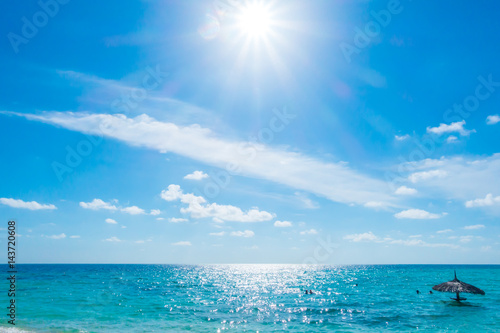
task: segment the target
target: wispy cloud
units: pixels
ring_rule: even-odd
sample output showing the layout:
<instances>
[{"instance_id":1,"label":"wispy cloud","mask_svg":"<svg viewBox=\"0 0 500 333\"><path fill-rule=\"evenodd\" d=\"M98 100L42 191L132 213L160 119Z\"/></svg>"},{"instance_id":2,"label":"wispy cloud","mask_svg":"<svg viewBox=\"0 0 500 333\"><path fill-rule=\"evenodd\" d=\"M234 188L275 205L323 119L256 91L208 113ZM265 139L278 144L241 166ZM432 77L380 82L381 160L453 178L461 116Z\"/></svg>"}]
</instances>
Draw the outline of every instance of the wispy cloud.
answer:
<instances>
[{"instance_id":1,"label":"wispy cloud","mask_svg":"<svg viewBox=\"0 0 500 333\"><path fill-rule=\"evenodd\" d=\"M453 230L451 229L443 229L445 230L440 230L436 232L436 233L440 234L453 232Z\"/></svg>"},{"instance_id":2,"label":"wispy cloud","mask_svg":"<svg viewBox=\"0 0 500 333\"><path fill-rule=\"evenodd\" d=\"M118 208L110 203L105 202L102 200L97 198L92 201L87 203L85 202L80 202L79 204L82 208L94 210L101 210L101 209L114 211Z\"/></svg>"},{"instance_id":3,"label":"wispy cloud","mask_svg":"<svg viewBox=\"0 0 500 333\"><path fill-rule=\"evenodd\" d=\"M62 233L58 235L45 236L46 238L53 239L63 239L67 237L65 233Z\"/></svg>"},{"instance_id":4,"label":"wispy cloud","mask_svg":"<svg viewBox=\"0 0 500 333\"><path fill-rule=\"evenodd\" d=\"M463 229L468 230L474 230L481 229L485 228L485 226L481 224L476 224L478 225L471 225L463 227Z\"/></svg>"},{"instance_id":5,"label":"wispy cloud","mask_svg":"<svg viewBox=\"0 0 500 333\"><path fill-rule=\"evenodd\" d=\"M431 171L426 171L416 172L410 175L408 179L413 183L415 183L426 180L434 178L439 178L446 177L448 173L446 171L440 170L429 170Z\"/></svg>"},{"instance_id":6,"label":"wispy cloud","mask_svg":"<svg viewBox=\"0 0 500 333\"><path fill-rule=\"evenodd\" d=\"M368 208L379 209L386 209L389 207L393 206L393 204L387 202L375 201L368 201L370 202L366 202L363 206Z\"/></svg>"},{"instance_id":7,"label":"wispy cloud","mask_svg":"<svg viewBox=\"0 0 500 333\"><path fill-rule=\"evenodd\" d=\"M241 237L250 238L254 236L256 234L252 231L250 230L247 230L243 231L237 231L231 232L230 236Z\"/></svg>"},{"instance_id":8,"label":"wispy cloud","mask_svg":"<svg viewBox=\"0 0 500 333\"><path fill-rule=\"evenodd\" d=\"M185 213L189 214L194 218L211 218L217 222L227 221L244 222L256 222L267 221L273 219L274 215L265 211L260 211L256 208L253 208L244 213L240 208L230 205L220 205L216 203L208 204L202 196L196 196L192 193L186 194L183 193L179 185L170 184L167 190L162 191L161 196L165 201L174 201L179 200L183 203L189 206L186 208L181 208L181 213Z\"/></svg>"},{"instance_id":9,"label":"wispy cloud","mask_svg":"<svg viewBox=\"0 0 500 333\"><path fill-rule=\"evenodd\" d=\"M138 215L147 214L145 210L136 206L122 207L116 206L110 202L106 202L100 199L95 199L90 202L80 202L79 205L83 208L93 210L106 210L115 211L119 210L124 213L132 215ZM158 215L162 212L157 209L151 209L150 215L154 216ZM114 202L116 203L119 201L115 199Z\"/></svg>"},{"instance_id":10,"label":"wispy cloud","mask_svg":"<svg viewBox=\"0 0 500 333\"><path fill-rule=\"evenodd\" d=\"M143 244L147 242L151 242L154 240L150 239L146 239L148 240L138 240L134 242L137 244Z\"/></svg>"},{"instance_id":11,"label":"wispy cloud","mask_svg":"<svg viewBox=\"0 0 500 333\"><path fill-rule=\"evenodd\" d=\"M394 216L399 219L437 219L447 215L446 213L438 214L431 213L424 210L418 209L408 209L395 214Z\"/></svg>"},{"instance_id":12,"label":"wispy cloud","mask_svg":"<svg viewBox=\"0 0 500 333\"><path fill-rule=\"evenodd\" d=\"M108 218L104 220L106 221L105 222L109 224L118 224L118 222L113 219L109 218Z\"/></svg>"},{"instance_id":13,"label":"wispy cloud","mask_svg":"<svg viewBox=\"0 0 500 333\"><path fill-rule=\"evenodd\" d=\"M465 120L463 120L459 122L454 122L448 125L443 123L442 123L437 127L427 127L427 132L429 133L433 133L439 135L456 132L463 136L467 136L471 133L475 132L475 130L468 130L464 128L465 123L466 124Z\"/></svg>"},{"instance_id":14,"label":"wispy cloud","mask_svg":"<svg viewBox=\"0 0 500 333\"><path fill-rule=\"evenodd\" d=\"M436 248L441 247L454 248L458 248L458 246L454 244L444 243L429 243L420 239L409 239L407 240L391 240L383 241L392 244L408 246L414 246L427 247Z\"/></svg>"},{"instance_id":15,"label":"wispy cloud","mask_svg":"<svg viewBox=\"0 0 500 333\"><path fill-rule=\"evenodd\" d=\"M114 236L112 237L111 237L107 239L105 239L105 241L110 242L121 242L123 241L118 238Z\"/></svg>"},{"instance_id":16,"label":"wispy cloud","mask_svg":"<svg viewBox=\"0 0 500 333\"><path fill-rule=\"evenodd\" d=\"M191 242L189 241L180 241L178 242L173 243L170 245L177 246L192 246Z\"/></svg>"},{"instance_id":17,"label":"wispy cloud","mask_svg":"<svg viewBox=\"0 0 500 333\"><path fill-rule=\"evenodd\" d=\"M483 240L483 238L479 236L468 235L464 236L456 237L457 238L459 242L464 243L469 243L474 240Z\"/></svg>"},{"instance_id":18,"label":"wispy cloud","mask_svg":"<svg viewBox=\"0 0 500 333\"><path fill-rule=\"evenodd\" d=\"M395 135L395 139L398 141L404 141L410 138L410 135L408 134L406 134L401 136Z\"/></svg>"},{"instance_id":19,"label":"wispy cloud","mask_svg":"<svg viewBox=\"0 0 500 333\"><path fill-rule=\"evenodd\" d=\"M398 245L409 246L427 247L436 248L440 247L447 248L458 248L458 246L454 244L444 243L430 243L420 239L420 235L414 236L410 236L409 239L394 239L390 237L384 237L384 238L377 236L371 232L365 232L367 233L353 234L344 236L343 239L348 240L352 242L373 242L378 243Z\"/></svg>"},{"instance_id":20,"label":"wispy cloud","mask_svg":"<svg viewBox=\"0 0 500 333\"><path fill-rule=\"evenodd\" d=\"M201 180L209 177L208 174L205 173L201 171L194 171L194 172L185 176L184 175L184 179L191 180Z\"/></svg>"},{"instance_id":21,"label":"wispy cloud","mask_svg":"<svg viewBox=\"0 0 500 333\"><path fill-rule=\"evenodd\" d=\"M465 202L470 200L469 207L492 204L490 200L474 202L471 198L477 198L484 197L485 193L496 193L500 187L500 153L484 157L473 157L459 156L448 158L432 159L428 159L417 162L412 162L403 166L409 170L418 170L424 173L414 173L410 178L419 184L419 192L427 196L431 195L437 197L459 200Z\"/></svg>"},{"instance_id":22,"label":"wispy cloud","mask_svg":"<svg viewBox=\"0 0 500 333\"><path fill-rule=\"evenodd\" d=\"M181 218L169 218L169 222L174 223L187 222L188 220L189 219Z\"/></svg>"},{"instance_id":23,"label":"wispy cloud","mask_svg":"<svg viewBox=\"0 0 500 333\"><path fill-rule=\"evenodd\" d=\"M19 199L7 198L0 198L0 203L4 205L11 206L9 207L16 208L34 210L54 210L58 208L55 205L51 204L41 204L35 201L33 201L27 202Z\"/></svg>"},{"instance_id":24,"label":"wispy cloud","mask_svg":"<svg viewBox=\"0 0 500 333\"><path fill-rule=\"evenodd\" d=\"M221 232L217 232L209 233L210 236L218 236L220 237L225 235L225 232L223 231Z\"/></svg>"},{"instance_id":25,"label":"wispy cloud","mask_svg":"<svg viewBox=\"0 0 500 333\"><path fill-rule=\"evenodd\" d=\"M318 234L318 233L316 229L308 229L310 230L301 231L300 234L303 235L314 235Z\"/></svg>"},{"instance_id":26,"label":"wispy cloud","mask_svg":"<svg viewBox=\"0 0 500 333\"><path fill-rule=\"evenodd\" d=\"M160 213L162 212L158 209L153 209L150 211L150 215L155 216L162 214Z\"/></svg>"},{"instance_id":27,"label":"wispy cloud","mask_svg":"<svg viewBox=\"0 0 500 333\"><path fill-rule=\"evenodd\" d=\"M373 241L379 240L378 239L377 235L376 237L371 231L369 232L357 234L352 234L344 236L343 239L352 241L353 242Z\"/></svg>"},{"instance_id":28,"label":"wispy cloud","mask_svg":"<svg viewBox=\"0 0 500 333\"><path fill-rule=\"evenodd\" d=\"M102 135L122 141L130 145L154 149L164 153L168 151L194 159L210 165L224 168L230 163L237 165L241 175L255 178L264 179L316 194L337 202L363 204L370 201L390 201L394 200L384 182L358 173L342 163L327 163L305 155L268 146L244 141L230 141L222 139L207 129L197 125L187 126L179 126L173 123L160 122L144 114L131 119L123 115L96 114L65 112L46 112L39 115L8 112L1 113L20 116L32 120L57 125L72 130L94 135ZM287 113L283 111L279 116L287 118Z\"/></svg>"},{"instance_id":29,"label":"wispy cloud","mask_svg":"<svg viewBox=\"0 0 500 333\"><path fill-rule=\"evenodd\" d=\"M320 207L318 203L312 200L304 193L298 192L293 193L303 207L307 209L317 209Z\"/></svg>"}]
</instances>

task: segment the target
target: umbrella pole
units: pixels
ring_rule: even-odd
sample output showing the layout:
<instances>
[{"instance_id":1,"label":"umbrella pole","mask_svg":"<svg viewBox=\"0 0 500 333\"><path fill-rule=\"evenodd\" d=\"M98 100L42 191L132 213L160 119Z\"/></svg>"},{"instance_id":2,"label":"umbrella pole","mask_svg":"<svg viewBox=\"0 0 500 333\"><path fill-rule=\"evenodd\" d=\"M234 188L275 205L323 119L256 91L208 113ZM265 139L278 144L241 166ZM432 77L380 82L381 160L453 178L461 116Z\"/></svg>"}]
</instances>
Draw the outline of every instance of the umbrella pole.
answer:
<instances>
[{"instance_id":1,"label":"umbrella pole","mask_svg":"<svg viewBox=\"0 0 500 333\"><path fill-rule=\"evenodd\" d=\"M460 299L459 292L456 292L456 296L458 297L456 299L459 303L460 301Z\"/></svg>"}]
</instances>

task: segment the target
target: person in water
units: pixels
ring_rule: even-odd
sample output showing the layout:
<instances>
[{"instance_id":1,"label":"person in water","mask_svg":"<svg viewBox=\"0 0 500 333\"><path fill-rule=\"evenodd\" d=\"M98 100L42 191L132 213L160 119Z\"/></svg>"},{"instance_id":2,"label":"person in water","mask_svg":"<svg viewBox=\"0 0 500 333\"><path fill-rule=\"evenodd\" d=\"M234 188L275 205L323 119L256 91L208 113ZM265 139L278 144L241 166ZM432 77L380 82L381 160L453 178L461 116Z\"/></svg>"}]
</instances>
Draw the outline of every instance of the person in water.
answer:
<instances>
[{"instance_id":1,"label":"person in water","mask_svg":"<svg viewBox=\"0 0 500 333\"><path fill-rule=\"evenodd\" d=\"M429 291L429 294L433 294L433 292L431 291Z\"/></svg>"},{"instance_id":2,"label":"person in water","mask_svg":"<svg viewBox=\"0 0 500 333\"><path fill-rule=\"evenodd\" d=\"M415 293L420 294L420 291L418 290L415 291L417 292Z\"/></svg>"}]
</instances>

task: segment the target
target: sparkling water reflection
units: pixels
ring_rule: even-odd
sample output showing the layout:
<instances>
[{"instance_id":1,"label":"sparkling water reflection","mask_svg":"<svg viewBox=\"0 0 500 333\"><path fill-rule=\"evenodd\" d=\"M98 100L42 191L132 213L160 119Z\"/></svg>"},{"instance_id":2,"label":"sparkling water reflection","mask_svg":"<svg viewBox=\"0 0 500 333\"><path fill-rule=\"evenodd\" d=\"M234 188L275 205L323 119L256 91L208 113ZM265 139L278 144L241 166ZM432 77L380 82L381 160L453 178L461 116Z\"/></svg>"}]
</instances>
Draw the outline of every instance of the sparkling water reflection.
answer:
<instances>
[{"instance_id":1,"label":"sparkling water reflection","mask_svg":"<svg viewBox=\"0 0 500 333\"><path fill-rule=\"evenodd\" d=\"M499 279L500 266L314 266L292 265L218 265L196 266L168 265L21 265L19 270L18 327L36 331L79 332L177 331L188 330L197 332L234 330L239 331L289 331L293 332L362 331L379 331L383 329L398 331L477 331L500 330ZM470 295L468 301L460 304L449 300L449 294L439 293L427 294L433 285L449 279L455 268L462 279L486 290L486 296ZM313 295L305 294L304 289L315 291ZM417 289L422 291L421 295L415 294ZM6 305L5 294L1 300Z\"/></svg>"}]
</instances>

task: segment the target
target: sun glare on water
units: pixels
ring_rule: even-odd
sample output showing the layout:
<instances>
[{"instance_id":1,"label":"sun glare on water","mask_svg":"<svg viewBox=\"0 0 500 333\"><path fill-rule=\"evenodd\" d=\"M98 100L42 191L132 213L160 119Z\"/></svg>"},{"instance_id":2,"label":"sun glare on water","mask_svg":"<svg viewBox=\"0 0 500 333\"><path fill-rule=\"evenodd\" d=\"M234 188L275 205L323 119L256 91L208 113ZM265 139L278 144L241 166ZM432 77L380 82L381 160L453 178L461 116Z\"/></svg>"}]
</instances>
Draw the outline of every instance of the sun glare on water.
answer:
<instances>
[{"instance_id":1,"label":"sun glare on water","mask_svg":"<svg viewBox=\"0 0 500 333\"><path fill-rule=\"evenodd\" d=\"M266 6L261 3L256 2L250 4L243 8L241 13L239 17L239 25L243 32L248 35L254 37L263 37L268 34L270 30L271 22L269 10Z\"/></svg>"}]
</instances>

